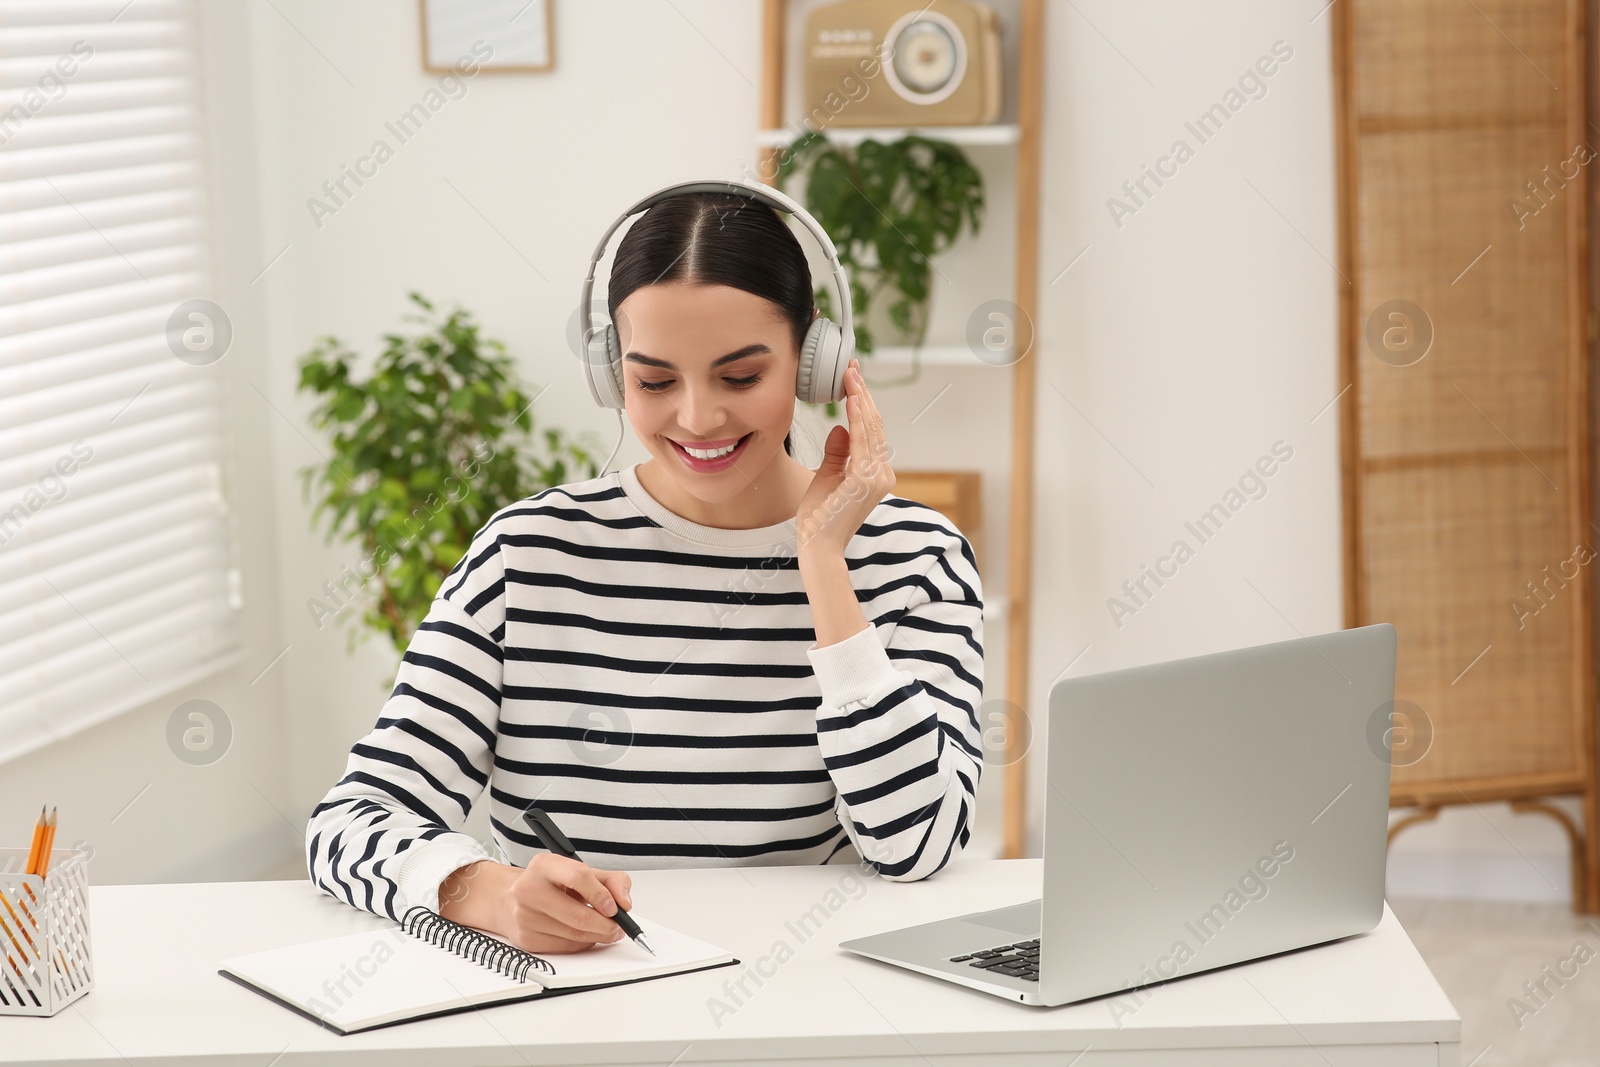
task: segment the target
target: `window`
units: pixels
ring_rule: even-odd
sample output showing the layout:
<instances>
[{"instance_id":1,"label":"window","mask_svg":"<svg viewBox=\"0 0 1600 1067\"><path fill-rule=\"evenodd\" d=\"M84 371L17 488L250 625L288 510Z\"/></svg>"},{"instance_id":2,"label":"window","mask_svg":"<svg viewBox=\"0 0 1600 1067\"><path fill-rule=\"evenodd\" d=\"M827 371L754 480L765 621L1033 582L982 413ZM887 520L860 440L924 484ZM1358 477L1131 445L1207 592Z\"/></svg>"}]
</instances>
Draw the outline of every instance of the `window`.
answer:
<instances>
[{"instance_id":1,"label":"window","mask_svg":"<svg viewBox=\"0 0 1600 1067\"><path fill-rule=\"evenodd\" d=\"M237 660L238 577L223 482L223 419L216 358L225 351L228 323L201 305L208 288L192 11L182 0L135 0L129 4L66 0L0 0L0 760L13 757L172 692Z\"/></svg>"}]
</instances>

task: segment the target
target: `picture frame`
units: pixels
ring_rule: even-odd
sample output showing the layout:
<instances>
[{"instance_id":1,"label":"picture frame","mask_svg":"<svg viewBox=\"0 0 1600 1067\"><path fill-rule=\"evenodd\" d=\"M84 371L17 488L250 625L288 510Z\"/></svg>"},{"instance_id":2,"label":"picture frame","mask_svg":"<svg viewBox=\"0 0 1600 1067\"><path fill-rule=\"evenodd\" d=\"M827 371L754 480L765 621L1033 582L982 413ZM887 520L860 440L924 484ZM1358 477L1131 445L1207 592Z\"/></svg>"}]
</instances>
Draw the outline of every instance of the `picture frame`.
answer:
<instances>
[{"instance_id":1,"label":"picture frame","mask_svg":"<svg viewBox=\"0 0 1600 1067\"><path fill-rule=\"evenodd\" d=\"M426 72L445 73L455 71L460 58L474 54L473 44L485 41L494 51L489 59L479 61L479 73L520 73L553 71L554 63L553 0L418 0L422 67Z\"/></svg>"}]
</instances>

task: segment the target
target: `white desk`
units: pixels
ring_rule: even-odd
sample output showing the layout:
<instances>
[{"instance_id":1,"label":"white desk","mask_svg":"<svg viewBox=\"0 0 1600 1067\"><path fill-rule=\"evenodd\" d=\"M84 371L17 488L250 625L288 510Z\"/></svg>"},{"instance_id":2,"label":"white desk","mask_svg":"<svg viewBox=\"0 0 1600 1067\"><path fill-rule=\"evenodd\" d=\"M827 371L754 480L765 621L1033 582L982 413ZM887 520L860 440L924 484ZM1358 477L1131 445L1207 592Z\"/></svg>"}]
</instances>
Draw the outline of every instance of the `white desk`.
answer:
<instances>
[{"instance_id":1,"label":"white desk","mask_svg":"<svg viewBox=\"0 0 1600 1067\"><path fill-rule=\"evenodd\" d=\"M863 877L854 866L752 867L634 873L634 893L640 913L735 952L741 965L419 1021L342 1037L217 974L218 961L236 954L389 925L295 881L106 886L91 888L95 990L51 1019L0 1018L0 1062L29 1064L342 1065L739 1063L772 1062L974 1065L1000 1062L1063 1066L1351 1067L1376 1064L1439 1067L1459 1063L1460 1019L1391 912L1372 934L1159 986L1131 1016L1115 1017L1105 999L1052 1009L1025 1007L841 951L839 940L1038 896L1040 860L1005 861L961 860L922 883L895 883ZM731 998L723 985L746 976L747 995ZM713 1016L718 998L733 1012ZM816 906L810 928L798 921Z\"/></svg>"}]
</instances>

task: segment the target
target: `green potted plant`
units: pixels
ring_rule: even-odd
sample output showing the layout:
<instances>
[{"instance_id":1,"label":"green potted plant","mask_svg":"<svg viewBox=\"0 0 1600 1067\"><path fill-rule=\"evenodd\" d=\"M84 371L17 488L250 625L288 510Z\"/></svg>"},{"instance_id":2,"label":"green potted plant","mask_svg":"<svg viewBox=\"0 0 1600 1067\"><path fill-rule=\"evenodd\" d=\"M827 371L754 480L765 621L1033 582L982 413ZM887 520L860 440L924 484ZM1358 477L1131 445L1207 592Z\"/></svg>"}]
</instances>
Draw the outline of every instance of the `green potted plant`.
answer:
<instances>
[{"instance_id":1,"label":"green potted plant","mask_svg":"<svg viewBox=\"0 0 1600 1067\"><path fill-rule=\"evenodd\" d=\"M900 341L920 349L926 338L931 288L929 258L951 247L966 224L974 237L980 230L986 201L982 175L958 146L911 133L887 145L868 138L853 149L831 142L819 131L808 131L783 154L776 176L780 191L796 174L806 174L803 205L828 232L849 275L858 355L871 356L876 341L867 321L874 299L887 291L893 298L886 311ZM831 289L822 285L815 295L819 309L831 318Z\"/></svg>"},{"instance_id":2,"label":"green potted plant","mask_svg":"<svg viewBox=\"0 0 1600 1067\"><path fill-rule=\"evenodd\" d=\"M365 554L358 570L360 618L367 631L384 634L402 654L445 577L463 555L474 533L500 508L549 487L598 475L599 467L589 450L571 441L557 428L543 430L543 448L534 447L532 400L515 379L513 364L501 342L482 337L470 314L459 307L443 316L418 292L408 298L426 312L403 317L426 327L415 335L389 334L369 376L360 380L351 373L355 354L336 337L325 336L300 358L298 390L320 397L311 423L330 435L332 449L325 462L300 469L304 497L317 493L311 523L330 515L326 537L357 541ZM319 625L348 602L331 596L311 603Z\"/></svg>"}]
</instances>

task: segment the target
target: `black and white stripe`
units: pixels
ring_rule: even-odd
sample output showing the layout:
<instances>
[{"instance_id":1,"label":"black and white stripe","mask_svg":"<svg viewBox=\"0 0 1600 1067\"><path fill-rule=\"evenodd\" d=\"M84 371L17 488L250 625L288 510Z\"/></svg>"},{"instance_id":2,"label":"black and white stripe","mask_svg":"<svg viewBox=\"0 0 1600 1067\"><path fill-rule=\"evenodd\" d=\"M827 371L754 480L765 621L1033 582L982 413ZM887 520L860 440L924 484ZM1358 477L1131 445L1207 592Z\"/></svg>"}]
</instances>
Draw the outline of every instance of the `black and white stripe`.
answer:
<instances>
[{"instance_id":1,"label":"black and white stripe","mask_svg":"<svg viewBox=\"0 0 1600 1067\"><path fill-rule=\"evenodd\" d=\"M344 775L314 810L308 828L307 864L314 884L354 906L396 919L415 903L437 909L437 886L450 871L481 857L522 865L541 848L519 816L533 802L550 812L588 863L607 870L867 861L889 880L917 880L940 870L969 839L982 760L977 714L983 679L981 583L969 543L935 510L891 494L878 504L848 546L847 566L870 627L845 641L816 649L810 606L793 557L794 521L760 530L719 530L688 523L649 498L632 469L547 490L496 512L445 581L405 655L375 728L352 747ZM462 831L467 814L487 787L493 851Z\"/></svg>"}]
</instances>

